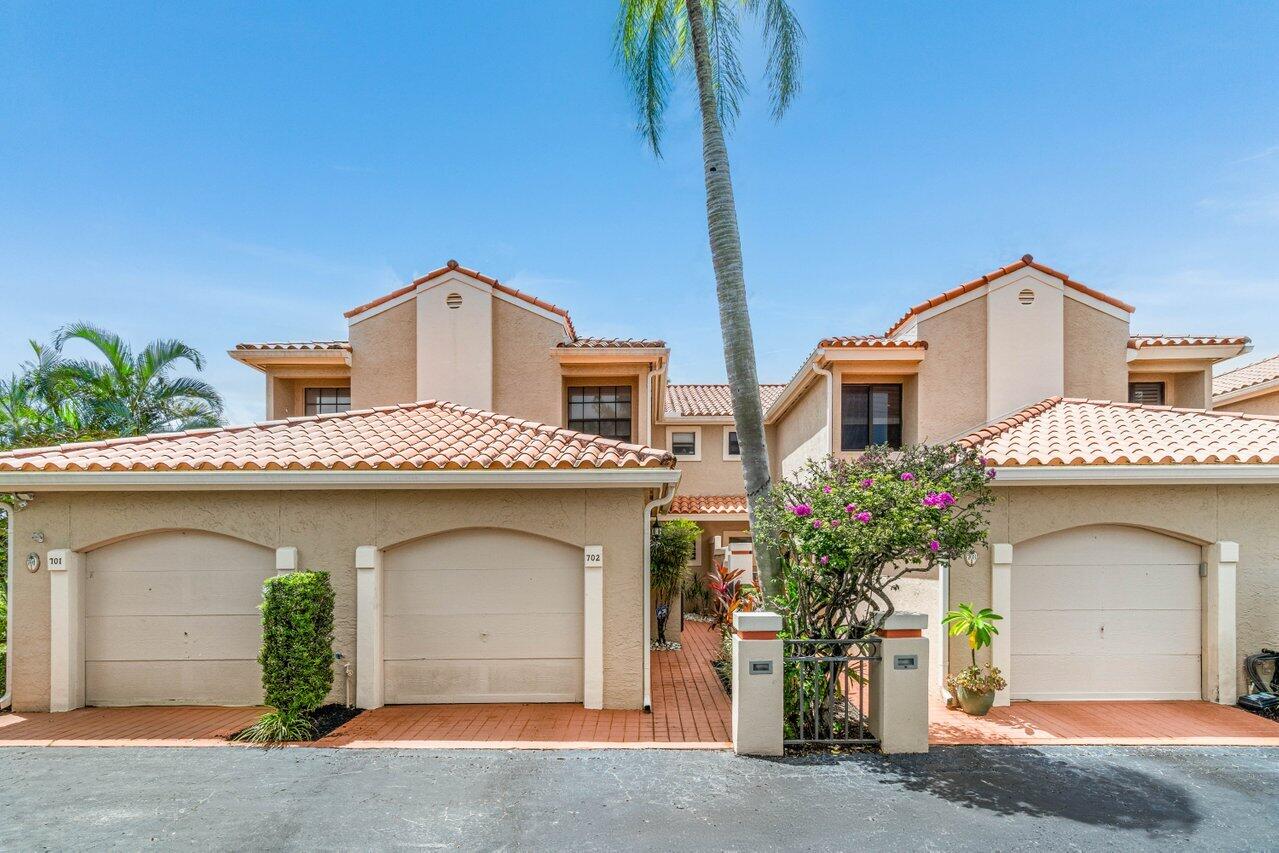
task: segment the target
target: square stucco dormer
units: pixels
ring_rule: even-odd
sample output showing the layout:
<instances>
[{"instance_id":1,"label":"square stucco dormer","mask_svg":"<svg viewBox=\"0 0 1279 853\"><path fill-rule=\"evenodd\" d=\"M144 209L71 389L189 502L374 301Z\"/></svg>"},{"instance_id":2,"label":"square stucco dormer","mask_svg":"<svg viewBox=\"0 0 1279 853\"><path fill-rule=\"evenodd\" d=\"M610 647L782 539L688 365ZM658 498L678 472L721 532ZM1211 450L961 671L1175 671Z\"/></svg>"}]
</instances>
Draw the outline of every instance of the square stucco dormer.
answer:
<instances>
[{"instance_id":1,"label":"square stucco dormer","mask_svg":"<svg viewBox=\"0 0 1279 853\"><path fill-rule=\"evenodd\" d=\"M994 419L1048 397L1063 394L1065 377L1064 356L1064 282L1028 266L992 282L986 296L987 320L987 418Z\"/></svg>"}]
</instances>

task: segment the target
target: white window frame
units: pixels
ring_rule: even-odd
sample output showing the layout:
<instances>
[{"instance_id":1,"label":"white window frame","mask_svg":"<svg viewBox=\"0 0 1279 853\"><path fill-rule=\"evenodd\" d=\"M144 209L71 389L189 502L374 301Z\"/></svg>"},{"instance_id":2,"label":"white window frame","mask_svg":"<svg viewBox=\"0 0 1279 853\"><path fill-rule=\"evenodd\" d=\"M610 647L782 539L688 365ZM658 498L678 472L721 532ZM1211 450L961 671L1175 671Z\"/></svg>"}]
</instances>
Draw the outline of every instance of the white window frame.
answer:
<instances>
[{"instance_id":1,"label":"white window frame","mask_svg":"<svg viewBox=\"0 0 1279 853\"><path fill-rule=\"evenodd\" d=\"M702 427L689 425L687 426L671 426L667 428L667 448L674 456L673 443L673 437L676 432L690 432L694 434L695 448L695 453L691 455L675 455L676 461L701 461L702 455Z\"/></svg>"},{"instance_id":2,"label":"white window frame","mask_svg":"<svg viewBox=\"0 0 1279 853\"><path fill-rule=\"evenodd\" d=\"M731 427L725 426L722 431L722 456L724 461L740 461L742 457L738 454L734 455L729 452L729 434L736 432L735 427ZM740 449L740 435L739 437L739 451Z\"/></svg>"}]
</instances>

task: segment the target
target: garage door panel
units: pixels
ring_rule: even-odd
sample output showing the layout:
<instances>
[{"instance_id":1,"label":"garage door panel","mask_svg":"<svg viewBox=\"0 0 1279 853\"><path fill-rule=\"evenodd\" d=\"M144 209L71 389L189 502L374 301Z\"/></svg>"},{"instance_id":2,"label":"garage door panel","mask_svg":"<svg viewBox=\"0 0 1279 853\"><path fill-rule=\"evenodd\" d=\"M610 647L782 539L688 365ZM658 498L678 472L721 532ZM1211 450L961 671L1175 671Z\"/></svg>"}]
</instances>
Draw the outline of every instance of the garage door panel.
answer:
<instances>
[{"instance_id":1,"label":"garage door panel","mask_svg":"<svg viewBox=\"0 0 1279 853\"><path fill-rule=\"evenodd\" d=\"M1065 566L1060 564L1042 565L1023 565L1015 556L1012 577L1013 604L1015 609L1045 610L1071 606L1083 608L1094 606L1100 600L1104 583L1104 569L1088 566Z\"/></svg>"},{"instance_id":2,"label":"garage door panel","mask_svg":"<svg viewBox=\"0 0 1279 853\"><path fill-rule=\"evenodd\" d=\"M178 615L257 614L262 600L263 575L261 570L211 570L201 569L181 570L167 569L162 571L139 571L119 570L97 573L87 580L86 612L90 617L106 614L148 616Z\"/></svg>"},{"instance_id":3,"label":"garage door panel","mask_svg":"<svg viewBox=\"0 0 1279 853\"><path fill-rule=\"evenodd\" d=\"M424 615L391 617L386 620L384 638L386 660L501 658L527 660L542 658L582 657L584 624L581 612L556 614L512 614L493 617Z\"/></svg>"},{"instance_id":4,"label":"garage door panel","mask_svg":"<svg viewBox=\"0 0 1279 853\"><path fill-rule=\"evenodd\" d=\"M1015 686L1014 698L1034 700L1084 699L1199 699L1199 655L1115 655L1103 657L1075 654L1043 655L1014 655L1012 659L1012 674Z\"/></svg>"},{"instance_id":5,"label":"garage door panel","mask_svg":"<svg viewBox=\"0 0 1279 853\"><path fill-rule=\"evenodd\" d=\"M417 570L423 566L423 558L428 558L431 566L483 569L513 563L527 568L557 570L564 569L566 552L577 550L563 543L526 533L488 528L476 528L453 531L397 546L387 553L385 567L388 572L406 569Z\"/></svg>"},{"instance_id":6,"label":"garage door panel","mask_svg":"<svg viewBox=\"0 0 1279 853\"><path fill-rule=\"evenodd\" d=\"M1180 654L1198 654L1201 642L1198 611L1138 611L1124 610L1064 611L1029 611L1017 610L1011 633L1013 654L1033 654L1045 649L1070 649L1073 653L1083 655Z\"/></svg>"},{"instance_id":7,"label":"garage door panel","mask_svg":"<svg viewBox=\"0 0 1279 853\"><path fill-rule=\"evenodd\" d=\"M255 661L95 661L86 664L86 704L98 706L161 705L258 705L263 701L260 671Z\"/></svg>"},{"instance_id":8,"label":"garage door panel","mask_svg":"<svg viewBox=\"0 0 1279 853\"><path fill-rule=\"evenodd\" d=\"M1074 529L1063 534L1044 537L1017 545L1013 554L1016 565L1050 564L1084 566L1103 564L1125 565L1130 564L1160 564L1198 562L1200 557L1199 547L1191 543L1139 528L1116 525L1100 525L1091 527ZM1069 545L1062 548L1062 541L1069 538Z\"/></svg>"},{"instance_id":9,"label":"garage door panel","mask_svg":"<svg viewBox=\"0 0 1279 853\"><path fill-rule=\"evenodd\" d=\"M485 569L437 567L433 564L429 569L387 571L385 609L388 616L411 614L515 614L529 611L540 612L564 607L566 602L578 602L576 610L580 611L583 592L583 571L577 570L565 571L563 564L555 568L497 567Z\"/></svg>"},{"instance_id":10,"label":"garage door panel","mask_svg":"<svg viewBox=\"0 0 1279 853\"><path fill-rule=\"evenodd\" d=\"M565 660L509 661L485 659L443 661L386 661L386 702L393 704L449 702L582 702L582 669L580 657Z\"/></svg>"},{"instance_id":11,"label":"garage door panel","mask_svg":"<svg viewBox=\"0 0 1279 853\"><path fill-rule=\"evenodd\" d=\"M93 571L171 571L177 568L207 571L242 571L246 565L270 564L273 574L273 556L271 550L252 543L201 531L163 531L117 542L89 553L90 561L99 563Z\"/></svg>"},{"instance_id":12,"label":"garage door panel","mask_svg":"<svg viewBox=\"0 0 1279 853\"><path fill-rule=\"evenodd\" d=\"M136 661L257 659L261 644L260 616L230 616L86 617L85 656L87 661L114 660Z\"/></svg>"}]
</instances>

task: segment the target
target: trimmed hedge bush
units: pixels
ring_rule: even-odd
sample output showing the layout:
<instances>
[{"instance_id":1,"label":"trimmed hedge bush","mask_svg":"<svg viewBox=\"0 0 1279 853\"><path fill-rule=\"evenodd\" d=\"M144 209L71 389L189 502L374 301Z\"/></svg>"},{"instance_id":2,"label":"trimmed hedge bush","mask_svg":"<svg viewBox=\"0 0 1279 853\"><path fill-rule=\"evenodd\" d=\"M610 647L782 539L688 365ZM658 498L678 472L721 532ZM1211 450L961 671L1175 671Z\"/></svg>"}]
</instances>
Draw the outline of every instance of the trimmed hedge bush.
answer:
<instances>
[{"instance_id":1,"label":"trimmed hedge bush","mask_svg":"<svg viewBox=\"0 0 1279 853\"><path fill-rule=\"evenodd\" d=\"M259 657L266 704L285 714L307 713L320 707L333 684L333 628L334 594L328 574L323 572L295 572L267 579L264 588L264 599L261 605L263 640Z\"/></svg>"}]
</instances>

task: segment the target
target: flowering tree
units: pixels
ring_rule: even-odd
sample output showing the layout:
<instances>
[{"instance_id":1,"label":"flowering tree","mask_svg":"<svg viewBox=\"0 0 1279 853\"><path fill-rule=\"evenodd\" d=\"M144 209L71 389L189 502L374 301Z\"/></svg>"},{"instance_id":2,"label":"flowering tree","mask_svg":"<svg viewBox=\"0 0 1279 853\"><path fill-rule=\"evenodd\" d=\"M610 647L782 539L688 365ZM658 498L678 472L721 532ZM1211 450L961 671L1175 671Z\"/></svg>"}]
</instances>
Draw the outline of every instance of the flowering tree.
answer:
<instances>
[{"instance_id":1,"label":"flowering tree","mask_svg":"<svg viewBox=\"0 0 1279 853\"><path fill-rule=\"evenodd\" d=\"M995 473L974 450L957 445L920 446L897 450L874 446L852 461L833 457L810 463L797 474L774 487L761 522L764 534L774 540L782 555L782 593L770 602L784 617L789 637L859 639L873 634L894 611L890 590L906 574L925 572L967 554L986 538L985 512L993 499L988 483Z\"/></svg>"}]
</instances>

